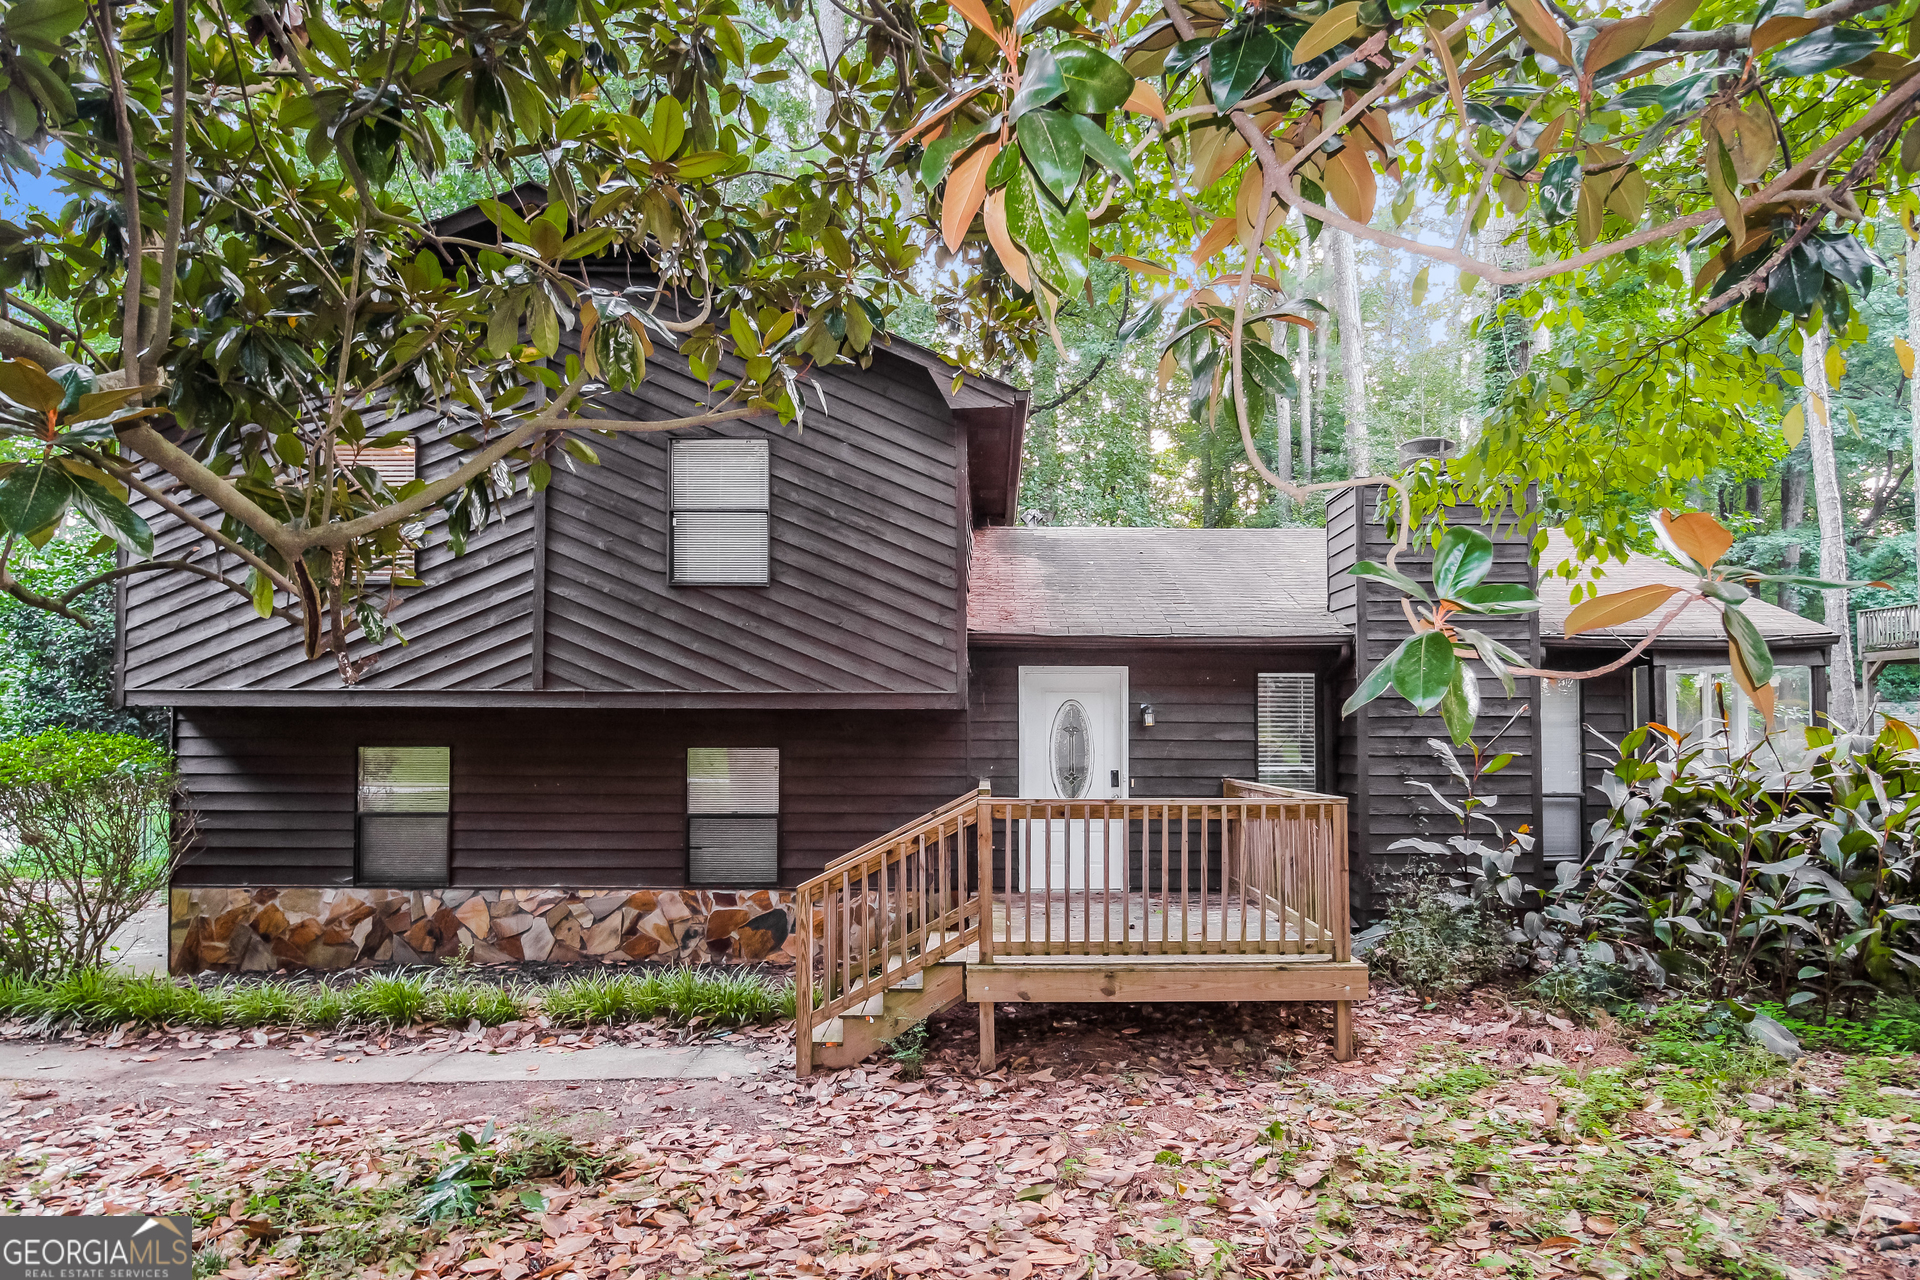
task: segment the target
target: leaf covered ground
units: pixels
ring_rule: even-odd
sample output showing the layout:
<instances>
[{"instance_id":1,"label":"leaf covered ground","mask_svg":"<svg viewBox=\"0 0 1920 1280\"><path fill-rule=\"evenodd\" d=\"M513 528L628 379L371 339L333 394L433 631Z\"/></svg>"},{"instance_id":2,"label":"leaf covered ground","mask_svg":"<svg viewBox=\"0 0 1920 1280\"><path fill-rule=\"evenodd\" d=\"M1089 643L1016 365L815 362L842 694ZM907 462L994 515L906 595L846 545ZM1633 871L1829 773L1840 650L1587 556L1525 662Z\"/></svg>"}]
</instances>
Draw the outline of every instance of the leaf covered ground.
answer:
<instances>
[{"instance_id":1,"label":"leaf covered ground","mask_svg":"<svg viewBox=\"0 0 1920 1280\"><path fill-rule=\"evenodd\" d=\"M1036 1006L1002 1014L1003 1071L981 1079L969 1066L971 1008L936 1023L920 1080L892 1061L796 1082L786 1070L733 1082L321 1089L250 1079L241 1049L223 1087L120 1092L33 1081L0 1110L0 1207L10 1213L191 1212L199 1223L200 1275L259 1280L296 1275L608 1280L660 1276L970 1277L974 1280L1295 1275L1808 1277L1920 1275L1920 1067L1914 1058L1814 1055L1791 1064L1675 1031L1628 1042L1614 1025L1585 1028L1489 997L1441 1010L1387 994L1359 1010L1360 1058L1333 1064L1318 1009Z\"/></svg>"}]
</instances>

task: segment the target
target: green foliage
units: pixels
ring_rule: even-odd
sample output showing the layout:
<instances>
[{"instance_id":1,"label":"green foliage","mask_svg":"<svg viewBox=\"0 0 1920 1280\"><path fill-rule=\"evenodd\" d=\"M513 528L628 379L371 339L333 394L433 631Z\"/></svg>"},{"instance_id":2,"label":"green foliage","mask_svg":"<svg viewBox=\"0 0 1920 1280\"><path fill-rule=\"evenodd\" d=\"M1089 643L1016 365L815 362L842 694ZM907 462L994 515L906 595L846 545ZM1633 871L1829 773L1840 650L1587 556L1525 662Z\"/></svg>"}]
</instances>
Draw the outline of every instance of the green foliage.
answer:
<instances>
[{"instance_id":1,"label":"green foliage","mask_svg":"<svg viewBox=\"0 0 1920 1280\"><path fill-rule=\"evenodd\" d=\"M664 1018L713 1026L732 1026L793 1016L791 986L760 975L682 967L645 974L566 979L546 989L528 988L516 980L500 984L411 973L369 975L341 988L318 981L280 982L231 979L205 986L154 976L129 976L97 968L79 969L51 980L0 974L0 1016L72 1021L91 1027L122 1024L244 1028L272 1026L325 1029L344 1024L393 1028L431 1022L463 1027L476 1020L488 1027L524 1019L540 1010L561 1026Z\"/></svg>"},{"instance_id":2,"label":"green foliage","mask_svg":"<svg viewBox=\"0 0 1920 1280\"><path fill-rule=\"evenodd\" d=\"M1611 813L1582 868L1563 872L1542 914L1555 946L1605 962L1624 961L1656 985L1672 981L1702 985L1718 996L1768 993L1791 1009L1818 1001L1826 1010L1920 978L1920 756L1903 749L1892 731L1875 741L1807 730L1810 758L1804 772L1786 773L1758 752L1722 762L1707 743L1680 747L1643 729L1625 739L1619 761L1602 782Z\"/></svg>"},{"instance_id":3,"label":"green foliage","mask_svg":"<svg viewBox=\"0 0 1920 1280\"><path fill-rule=\"evenodd\" d=\"M900 1078L909 1082L922 1078L925 1060L929 1049L929 1035L927 1023L921 1022L895 1037L888 1045L888 1058L900 1066Z\"/></svg>"},{"instance_id":4,"label":"green foliage","mask_svg":"<svg viewBox=\"0 0 1920 1280\"><path fill-rule=\"evenodd\" d=\"M171 771L171 757L164 747L151 741L130 735L52 729L30 736L0 740L0 788L14 788L41 784L69 787L88 787L120 775L164 773Z\"/></svg>"},{"instance_id":5,"label":"green foliage","mask_svg":"<svg viewBox=\"0 0 1920 1280\"><path fill-rule=\"evenodd\" d=\"M175 807L176 783L169 753L151 741L133 736L51 729L29 737L0 742L0 837L10 846L0 867L0 969L22 974L54 974L101 964L112 936L168 884L177 853L187 845L192 829L192 812Z\"/></svg>"},{"instance_id":6,"label":"green foliage","mask_svg":"<svg viewBox=\"0 0 1920 1280\"><path fill-rule=\"evenodd\" d=\"M793 988L752 971L683 966L649 971L641 975L598 973L559 982L545 992L540 1001L548 1016L559 1025L575 1026L663 1017L675 1022L729 1026L793 1016Z\"/></svg>"},{"instance_id":7,"label":"green foliage","mask_svg":"<svg viewBox=\"0 0 1920 1280\"><path fill-rule=\"evenodd\" d=\"M1430 868L1412 872L1390 888L1379 938L1366 953L1367 962L1430 1001L1454 996L1497 977L1515 958L1515 949L1506 937L1507 929L1488 903L1466 896Z\"/></svg>"}]
</instances>

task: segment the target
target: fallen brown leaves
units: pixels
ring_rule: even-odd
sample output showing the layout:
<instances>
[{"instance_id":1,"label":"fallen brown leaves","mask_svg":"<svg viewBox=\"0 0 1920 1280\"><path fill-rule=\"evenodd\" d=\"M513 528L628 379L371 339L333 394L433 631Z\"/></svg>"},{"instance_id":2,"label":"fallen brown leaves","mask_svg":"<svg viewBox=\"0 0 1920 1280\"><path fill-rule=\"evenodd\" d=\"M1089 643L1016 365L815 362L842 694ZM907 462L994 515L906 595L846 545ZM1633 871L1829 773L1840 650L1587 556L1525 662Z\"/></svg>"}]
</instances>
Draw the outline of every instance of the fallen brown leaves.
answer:
<instances>
[{"instance_id":1,"label":"fallen brown leaves","mask_svg":"<svg viewBox=\"0 0 1920 1280\"><path fill-rule=\"evenodd\" d=\"M411 1125L331 1098L298 1123L255 1119L248 1106L271 1082L232 1082L216 1106L127 1107L50 1126L54 1111L17 1095L0 1127L6 1209L20 1213L192 1211L220 1275L236 1280L333 1273L487 1280L618 1280L651 1276L908 1277L1002 1280L1316 1274L1593 1276L1890 1274L1920 1258L1920 1131L1890 1085L1876 1114L1808 1109L1850 1087L1844 1060L1817 1058L1699 1106L1674 1104L1661 1089L1685 1072L1642 1073L1630 1053L1604 1034L1500 1009L1434 1014L1389 995L1361 1012L1367 1054L1343 1067L1304 1051L1277 1077L1258 1035L1227 1054L1168 1030L1102 1041L1126 1046L1103 1070L1050 1065L983 1078L936 1065L918 1082L880 1064L805 1081L768 1077L728 1086L726 1106L702 1116L655 1102L652 1121L605 1126L585 1142L598 1176L546 1178L485 1191L476 1216L435 1224L415 1220L420 1197L462 1127L477 1134L485 1117ZM345 1219L319 1223L288 1217L295 1195L319 1196ZM579 1104L541 1123L589 1128L605 1114ZM1049 1055L1048 1042L1029 1034L1028 1060Z\"/></svg>"}]
</instances>

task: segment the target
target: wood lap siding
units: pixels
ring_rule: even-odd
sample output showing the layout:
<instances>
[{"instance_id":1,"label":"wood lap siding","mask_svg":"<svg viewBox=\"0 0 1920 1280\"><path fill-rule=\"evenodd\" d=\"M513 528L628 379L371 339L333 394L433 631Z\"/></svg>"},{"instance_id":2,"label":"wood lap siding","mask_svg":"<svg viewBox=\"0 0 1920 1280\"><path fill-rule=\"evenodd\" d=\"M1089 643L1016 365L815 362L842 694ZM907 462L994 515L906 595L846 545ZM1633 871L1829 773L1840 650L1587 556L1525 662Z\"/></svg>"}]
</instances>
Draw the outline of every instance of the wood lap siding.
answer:
<instances>
[{"instance_id":1,"label":"wood lap siding","mask_svg":"<svg viewBox=\"0 0 1920 1280\"><path fill-rule=\"evenodd\" d=\"M177 729L182 771L198 815L199 845L176 877L177 884L347 884L353 875L357 748L361 745L448 745L452 760L451 855L454 886L666 887L685 883L686 750L698 746L772 746L781 750L781 881L796 884L840 854L952 799L972 785L964 775L965 721L957 712L548 711L451 711L394 715L355 711L262 712L181 711Z\"/></svg>"}]
</instances>

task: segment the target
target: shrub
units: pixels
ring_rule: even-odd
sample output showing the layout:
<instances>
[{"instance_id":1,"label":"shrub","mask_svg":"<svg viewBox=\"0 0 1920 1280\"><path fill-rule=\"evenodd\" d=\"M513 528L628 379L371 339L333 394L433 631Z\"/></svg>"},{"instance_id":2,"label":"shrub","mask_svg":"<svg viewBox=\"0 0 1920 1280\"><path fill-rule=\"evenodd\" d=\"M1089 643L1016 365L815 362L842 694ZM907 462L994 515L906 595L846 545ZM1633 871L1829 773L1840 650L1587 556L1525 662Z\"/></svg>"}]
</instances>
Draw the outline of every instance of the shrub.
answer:
<instances>
[{"instance_id":1,"label":"shrub","mask_svg":"<svg viewBox=\"0 0 1920 1280\"><path fill-rule=\"evenodd\" d=\"M1546 922L1567 943L1562 959L1628 963L1657 987L1673 980L1703 987L1717 998L1770 995L1789 1010L1818 1001L1829 1012L1837 999L1852 1013L1862 1001L1920 978L1920 753L1903 725L1874 740L1808 729L1809 762L1784 778L1776 763L1750 755L1719 761L1709 748L1639 729L1622 742L1602 783L1612 811L1583 866L1565 864L1534 920Z\"/></svg>"},{"instance_id":2,"label":"shrub","mask_svg":"<svg viewBox=\"0 0 1920 1280\"><path fill-rule=\"evenodd\" d=\"M570 1026L665 1017L674 1022L702 1021L709 1024L730 1026L794 1016L792 985L748 970L720 970L683 966L648 972L640 976L597 973L557 983L543 994L539 1002L553 1023Z\"/></svg>"},{"instance_id":3,"label":"shrub","mask_svg":"<svg viewBox=\"0 0 1920 1280\"><path fill-rule=\"evenodd\" d=\"M422 1021L434 995L426 979L404 975L370 977L358 983L346 993L345 1014L354 1021L393 1027L407 1026Z\"/></svg>"},{"instance_id":4,"label":"shrub","mask_svg":"<svg viewBox=\"0 0 1920 1280\"><path fill-rule=\"evenodd\" d=\"M1432 869L1419 869L1400 879L1389 889L1384 922L1373 934L1377 940L1366 954L1367 961L1428 1000L1455 995L1495 977L1515 959L1515 948L1506 939L1507 928L1489 904L1460 893Z\"/></svg>"},{"instance_id":5,"label":"shrub","mask_svg":"<svg viewBox=\"0 0 1920 1280\"><path fill-rule=\"evenodd\" d=\"M87 733L58 729L0 743L0 837L12 846L0 866L0 971L54 975L100 965L111 937L166 887L177 856L191 838L191 815L172 812L178 784L168 753L150 741L128 735Z\"/></svg>"},{"instance_id":6,"label":"shrub","mask_svg":"<svg viewBox=\"0 0 1920 1280\"><path fill-rule=\"evenodd\" d=\"M437 986L433 992L428 1007L429 1015L433 1020L454 1025L466 1025L476 1020L483 1026L492 1027L523 1018L527 1009L526 997L517 985L509 987L462 982Z\"/></svg>"}]
</instances>

